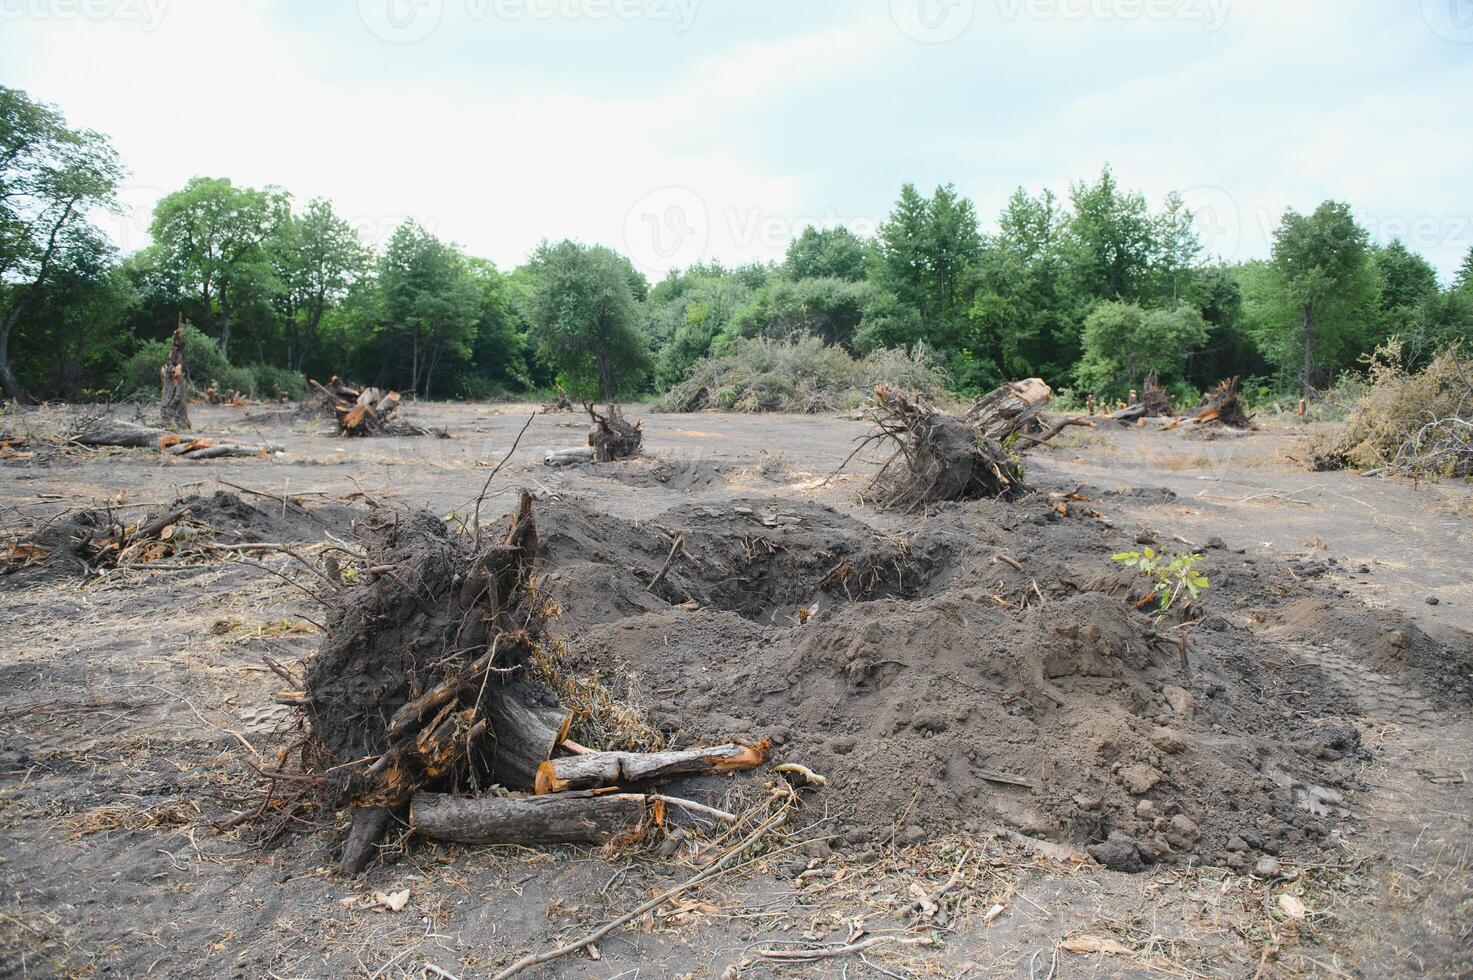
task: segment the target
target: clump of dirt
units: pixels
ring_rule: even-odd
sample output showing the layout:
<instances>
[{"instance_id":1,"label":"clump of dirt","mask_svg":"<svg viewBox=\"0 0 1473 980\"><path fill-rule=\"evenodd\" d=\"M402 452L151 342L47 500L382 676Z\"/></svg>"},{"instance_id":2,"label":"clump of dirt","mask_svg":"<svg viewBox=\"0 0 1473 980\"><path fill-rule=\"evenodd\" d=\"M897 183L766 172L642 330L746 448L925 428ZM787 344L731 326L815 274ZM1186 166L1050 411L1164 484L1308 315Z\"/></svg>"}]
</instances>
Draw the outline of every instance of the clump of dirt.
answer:
<instances>
[{"instance_id":1,"label":"clump of dirt","mask_svg":"<svg viewBox=\"0 0 1473 980\"><path fill-rule=\"evenodd\" d=\"M648 523L614 519L575 499L543 505L543 555L550 565L548 589L579 626L686 603L729 611L758 622L794 622L818 605L916 594L949 563L952 545L921 534L884 536L828 507L800 499L737 498L720 506L685 504ZM676 534L685 540L684 550L654 595L647 589L666 559Z\"/></svg>"},{"instance_id":2,"label":"clump of dirt","mask_svg":"<svg viewBox=\"0 0 1473 980\"><path fill-rule=\"evenodd\" d=\"M1082 848L1109 867L1134 871L1155 863L1208 862L1248 868L1261 854L1316 855L1334 846L1334 828L1349 818L1364 750L1353 725L1354 701L1338 678L1256 628L1240 607L1280 594L1283 606L1316 593L1273 562L1247 568L1245 559L1217 550L1202 567L1215 584L1196 605L1158 622L1134 607L1150 586L1110 562L1122 535L1095 520L1062 518L1039 497L1015 504L978 501L942 509L911 535L888 535L814 503L738 501L724 508L686 504L647 524L613 521L576 502L549 505L544 544L548 590L559 598L570 666L623 680L622 697L646 710L679 743L769 736L780 755L828 776L822 798L837 832L854 845L910 842L959 830L980 833L997 828ZM679 535L690 556L676 561L657 595L645 589ZM1174 626L1186 617L1198 622L1189 634L1185 667ZM680 789L699 796L700 780Z\"/></svg>"}]
</instances>

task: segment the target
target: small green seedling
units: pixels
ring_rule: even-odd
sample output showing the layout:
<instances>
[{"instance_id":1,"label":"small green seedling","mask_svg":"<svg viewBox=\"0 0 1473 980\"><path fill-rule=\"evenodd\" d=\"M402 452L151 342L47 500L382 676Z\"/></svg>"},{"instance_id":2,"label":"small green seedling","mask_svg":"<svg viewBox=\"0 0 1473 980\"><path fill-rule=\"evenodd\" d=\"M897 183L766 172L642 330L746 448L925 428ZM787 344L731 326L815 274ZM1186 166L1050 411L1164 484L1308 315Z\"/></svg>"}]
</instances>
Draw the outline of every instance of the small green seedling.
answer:
<instances>
[{"instance_id":1,"label":"small green seedling","mask_svg":"<svg viewBox=\"0 0 1473 980\"><path fill-rule=\"evenodd\" d=\"M1169 556L1148 546L1141 551L1123 552L1112 555L1112 560L1137 569L1144 575L1152 578L1156 582L1151 596L1158 599L1160 613L1168 611L1185 592L1193 600L1210 585L1208 578L1194 568L1205 557L1201 554L1184 552Z\"/></svg>"}]
</instances>

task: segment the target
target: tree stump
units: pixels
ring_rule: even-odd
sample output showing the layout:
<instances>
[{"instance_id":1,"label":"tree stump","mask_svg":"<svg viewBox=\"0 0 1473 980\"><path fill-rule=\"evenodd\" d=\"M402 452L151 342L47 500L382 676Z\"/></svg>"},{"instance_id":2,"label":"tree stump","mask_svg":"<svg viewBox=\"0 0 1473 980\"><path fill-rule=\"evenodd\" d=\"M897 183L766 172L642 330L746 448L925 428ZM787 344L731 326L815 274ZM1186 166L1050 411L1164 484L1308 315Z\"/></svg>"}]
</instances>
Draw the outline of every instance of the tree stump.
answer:
<instances>
[{"instance_id":1,"label":"tree stump","mask_svg":"<svg viewBox=\"0 0 1473 980\"><path fill-rule=\"evenodd\" d=\"M160 371L162 400L161 413L164 426L187 431L191 426L188 414L188 382L185 364L185 322L181 313L173 336L171 350Z\"/></svg>"}]
</instances>

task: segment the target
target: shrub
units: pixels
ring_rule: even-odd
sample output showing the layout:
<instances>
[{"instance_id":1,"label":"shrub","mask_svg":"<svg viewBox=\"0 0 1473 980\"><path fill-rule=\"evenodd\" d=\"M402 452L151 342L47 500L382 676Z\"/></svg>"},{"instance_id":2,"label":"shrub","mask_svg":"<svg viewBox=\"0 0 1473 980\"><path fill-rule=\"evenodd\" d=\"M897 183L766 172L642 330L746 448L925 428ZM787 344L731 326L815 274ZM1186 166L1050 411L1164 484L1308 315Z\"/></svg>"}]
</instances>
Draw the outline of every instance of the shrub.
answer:
<instances>
[{"instance_id":1,"label":"shrub","mask_svg":"<svg viewBox=\"0 0 1473 980\"><path fill-rule=\"evenodd\" d=\"M817 413L856 407L870 401L874 386L882 383L935 398L942 393L943 378L928 349L919 343L913 352L897 349L879 349L858 361L840 347L827 345L812 335L789 340L735 338L717 353L697 363L689 375L655 404L661 411L689 411L708 406L728 411Z\"/></svg>"},{"instance_id":2,"label":"shrub","mask_svg":"<svg viewBox=\"0 0 1473 980\"><path fill-rule=\"evenodd\" d=\"M305 397L307 386L306 377L300 372L266 364L257 363L248 367L247 371L253 377L250 390L242 388L238 390L258 398L272 398L277 390L292 400L299 400Z\"/></svg>"},{"instance_id":3,"label":"shrub","mask_svg":"<svg viewBox=\"0 0 1473 980\"><path fill-rule=\"evenodd\" d=\"M185 368L192 387L200 393L212 382L223 382L228 372L235 370L220 352L217 342L195 327L187 326L185 332ZM147 342L125 361L120 370L122 390L128 395L158 395L160 388L160 370L171 349L171 339L165 338ZM251 386L252 380L247 372L244 390Z\"/></svg>"}]
</instances>

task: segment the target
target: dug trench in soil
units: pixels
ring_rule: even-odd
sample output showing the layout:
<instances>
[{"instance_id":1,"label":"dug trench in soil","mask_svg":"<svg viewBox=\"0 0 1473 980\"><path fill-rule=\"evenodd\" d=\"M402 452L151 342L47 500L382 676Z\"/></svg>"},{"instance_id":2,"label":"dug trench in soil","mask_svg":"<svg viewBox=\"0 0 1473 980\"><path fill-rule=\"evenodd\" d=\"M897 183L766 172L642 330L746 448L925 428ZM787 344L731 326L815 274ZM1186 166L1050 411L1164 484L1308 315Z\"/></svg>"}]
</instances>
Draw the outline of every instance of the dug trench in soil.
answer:
<instances>
[{"instance_id":1,"label":"dug trench in soil","mask_svg":"<svg viewBox=\"0 0 1473 980\"><path fill-rule=\"evenodd\" d=\"M1370 613L1295 579L1283 566L1217 549L1203 567L1213 585L1195 606L1156 622L1137 608L1150 587L1110 561L1123 536L1100 521L1060 517L1041 494L1013 504L977 501L942 508L912 534L888 537L821 507L786 503L762 515L753 504L678 508L647 524L618 521L566 501L544 507L545 587L563 611L554 629L565 638L569 665L624 685L614 693L640 708L680 744L715 744L738 732L772 739L775 761L797 761L829 778L822 797L842 838L861 847L1001 829L1078 847L1113 869L1137 870L1154 863L1215 863L1245 869L1265 854L1308 858L1334 850L1337 826L1354 817L1355 771L1368 752L1345 717L1357 711L1339 681L1254 625L1304 599L1327 603L1367 633L1407 631L1394 615ZM702 777L675 783L670 791L699 800L733 792L730 784ZM657 596L646 591L674 535L686 542ZM1467 656L1426 637L1420 652L1467 666ZM1185 614L1197 622L1188 632L1185 669L1174 627ZM826 569L848 562L850 589L836 588Z\"/></svg>"}]
</instances>

